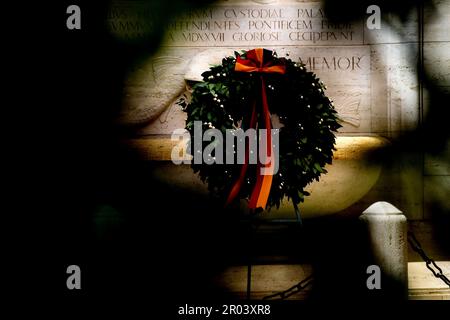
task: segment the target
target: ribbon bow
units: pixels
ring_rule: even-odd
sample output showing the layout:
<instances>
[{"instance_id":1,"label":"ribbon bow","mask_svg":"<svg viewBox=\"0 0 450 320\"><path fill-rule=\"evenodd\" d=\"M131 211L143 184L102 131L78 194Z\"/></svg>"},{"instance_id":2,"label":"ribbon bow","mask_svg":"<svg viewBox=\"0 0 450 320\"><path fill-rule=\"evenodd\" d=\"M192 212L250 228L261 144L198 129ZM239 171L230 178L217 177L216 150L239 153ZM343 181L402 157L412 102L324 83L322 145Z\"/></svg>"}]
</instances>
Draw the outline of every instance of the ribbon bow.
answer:
<instances>
[{"instance_id":1,"label":"ribbon bow","mask_svg":"<svg viewBox=\"0 0 450 320\"><path fill-rule=\"evenodd\" d=\"M272 127L267 99L265 82L263 73L272 73L285 74L285 66L282 64L276 64L273 58L272 51L260 48L247 51L245 60L239 56L236 58L235 71L239 72L256 73L260 74L261 88L261 97L262 107L263 125L266 132L266 159L260 159L257 165L257 179L249 201L249 209L265 208L267 203L272 183L273 171L274 166L272 157L273 149L271 134ZM248 144L246 144L245 160L238 179L233 186L226 202L226 206L233 201L239 193L245 177L248 166L249 152ZM253 105L249 127L256 129L257 119L257 105L256 101Z\"/></svg>"}]
</instances>

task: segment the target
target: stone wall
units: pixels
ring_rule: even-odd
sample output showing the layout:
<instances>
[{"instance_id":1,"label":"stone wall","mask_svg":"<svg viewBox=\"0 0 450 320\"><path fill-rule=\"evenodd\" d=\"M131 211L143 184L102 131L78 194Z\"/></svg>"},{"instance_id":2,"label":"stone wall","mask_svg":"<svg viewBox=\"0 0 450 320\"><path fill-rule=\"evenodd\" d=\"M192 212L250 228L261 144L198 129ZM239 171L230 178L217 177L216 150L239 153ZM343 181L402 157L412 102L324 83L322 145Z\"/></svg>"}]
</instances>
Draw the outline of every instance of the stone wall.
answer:
<instances>
[{"instance_id":1,"label":"stone wall","mask_svg":"<svg viewBox=\"0 0 450 320\"><path fill-rule=\"evenodd\" d=\"M185 116L175 102L189 94L189 83L202 80L200 74L211 64L220 63L221 59L237 50L265 47L277 51L278 55L302 61L323 80L328 87L327 94L334 102L344 123L339 135L377 135L394 139L403 133L415 130L427 114L427 89L418 79L421 64L440 90L450 92L450 6L448 2L436 0L423 8L413 9L405 21L400 21L397 16L386 13L381 9L383 20L381 30L368 30L364 15L355 21L337 24L329 21L325 15L322 1L266 0L232 0L217 2L211 6L177 16L165 25L166 33L160 50L131 70L126 82L122 122L142 124L138 132L142 136L169 136L174 129L184 127ZM388 198L411 219L422 219L428 216L430 202L445 202L445 196L450 193L449 150L441 154L430 156L415 152L401 154L393 167L384 172L385 179L373 188L371 198ZM152 27L153 13L142 8L142 3L115 1L111 6L108 24L113 35L124 41L144 36Z\"/></svg>"},{"instance_id":2,"label":"stone wall","mask_svg":"<svg viewBox=\"0 0 450 320\"><path fill-rule=\"evenodd\" d=\"M450 2L442 0L435 0L433 3L436 9L436 13L432 14L430 6L425 8L423 31L424 33L424 65L430 78L434 83L437 90L444 93L448 98L450 91ZM424 161L424 218L431 218L436 205L445 211L450 213L450 204L448 200L450 192L450 141L447 140L446 148L435 154L425 154ZM424 98L423 111L425 115L430 111L428 88L424 88ZM438 106L433 105L434 108L448 108L448 101L439 101L443 103ZM443 130L448 132L448 127Z\"/></svg>"}]
</instances>

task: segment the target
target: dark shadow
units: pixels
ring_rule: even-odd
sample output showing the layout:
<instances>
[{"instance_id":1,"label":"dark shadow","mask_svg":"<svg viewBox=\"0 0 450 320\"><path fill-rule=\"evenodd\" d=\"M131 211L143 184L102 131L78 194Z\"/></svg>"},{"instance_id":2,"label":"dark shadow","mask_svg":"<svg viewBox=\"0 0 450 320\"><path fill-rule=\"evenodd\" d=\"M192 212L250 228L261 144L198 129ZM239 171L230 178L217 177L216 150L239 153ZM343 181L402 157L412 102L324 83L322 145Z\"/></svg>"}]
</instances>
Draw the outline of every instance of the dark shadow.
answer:
<instances>
[{"instance_id":1,"label":"dark shadow","mask_svg":"<svg viewBox=\"0 0 450 320\"><path fill-rule=\"evenodd\" d=\"M365 287L366 267L370 262L363 232L355 219L341 221L322 219L305 223L305 234L288 228L267 238L257 234L249 240L249 224L240 215L222 211L213 199L156 182L153 175L158 165L142 161L141 155L134 153L120 142L130 132L117 126L115 121L119 112L125 74L136 63L156 50L162 38L164 21L186 9L209 3L205 1L171 1L148 1L149 9L159 19L156 27L143 37L122 42L111 36L105 24L110 3L106 1L79 1L85 14L81 33L70 33L60 18L50 40L52 44L39 61L41 73L48 76L44 83L37 81L35 90L47 93L46 104L52 109L43 126L39 146L30 146L33 194L29 198L40 221L32 229L39 237L39 241L27 243L27 261L39 261L45 271L39 279L26 280L23 290L44 288L53 294L61 292L68 297L79 295L86 297L142 295L185 302L189 300L217 300L228 295L212 284L212 278L229 264L247 261L249 255L280 255L296 262L311 259L317 276L314 298L333 299L337 297L371 298L378 293L368 293ZM391 158L404 149L439 153L449 138L448 122L450 109L446 107L449 97L429 78L425 69L420 78L430 93L430 110L420 130L406 135L393 143ZM351 21L364 17L366 2L338 1L325 1L328 17L336 21ZM85 275L82 292L72 292L65 289L65 268L72 263L79 263ZM379 4L384 12L396 14L403 20L419 1L383 1ZM447 242L448 218L437 231L441 240ZM50 11L65 12L68 2L64 1ZM257 246L250 248L246 244L256 239ZM98 225L106 224L105 232L99 230ZM38 48L42 41L35 40L34 47Z\"/></svg>"}]
</instances>

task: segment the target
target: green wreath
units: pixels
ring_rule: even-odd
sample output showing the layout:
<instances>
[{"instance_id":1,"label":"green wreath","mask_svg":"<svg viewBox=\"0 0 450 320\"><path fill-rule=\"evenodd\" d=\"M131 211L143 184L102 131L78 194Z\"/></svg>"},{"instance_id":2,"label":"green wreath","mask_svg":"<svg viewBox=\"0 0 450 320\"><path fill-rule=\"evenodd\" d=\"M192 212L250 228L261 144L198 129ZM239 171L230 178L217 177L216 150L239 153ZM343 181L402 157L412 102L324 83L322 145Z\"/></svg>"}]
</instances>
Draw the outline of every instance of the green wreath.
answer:
<instances>
[{"instance_id":1,"label":"green wreath","mask_svg":"<svg viewBox=\"0 0 450 320\"><path fill-rule=\"evenodd\" d=\"M324 168L326 164L331 164L335 142L335 133L341 126L332 102L324 93L326 88L313 72L308 72L303 64L295 62L288 58L278 58L275 52L271 52L273 61L285 65L285 74L264 74L268 102L272 116L277 115L282 126L279 132L279 170L274 174L266 208L279 207L284 196L291 199L295 207L310 194L303 189L314 180L319 180L320 175L327 172ZM179 102L187 114L186 127L192 138L194 127L194 121L201 121L204 130L211 128L219 129L224 135L227 129L236 129L240 127L243 118L247 117L251 105L257 98L261 84L260 79L255 74L235 71L236 58L246 59L247 50L232 56L224 58L221 65L212 66L209 70L202 73L203 81L194 85L190 102ZM202 181L208 184L208 189L215 195L225 200L240 173L242 164L192 164L193 172L198 172ZM256 177L255 170L247 170L245 182L240 190L238 198L249 199ZM210 143L203 142L203 147Z\"/></svg>"}]
</instances>

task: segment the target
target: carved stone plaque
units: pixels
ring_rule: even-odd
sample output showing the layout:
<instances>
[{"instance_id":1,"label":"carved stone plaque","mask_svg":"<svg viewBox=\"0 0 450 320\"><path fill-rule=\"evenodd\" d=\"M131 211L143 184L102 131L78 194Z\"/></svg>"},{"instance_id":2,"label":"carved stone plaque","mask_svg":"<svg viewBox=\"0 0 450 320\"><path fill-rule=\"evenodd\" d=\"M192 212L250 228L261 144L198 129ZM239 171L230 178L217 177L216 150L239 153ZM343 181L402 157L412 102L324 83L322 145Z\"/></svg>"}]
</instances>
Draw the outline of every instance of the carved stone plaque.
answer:
<instances>
[{"instance_id":1,"label":"carved stone plaque","mask_svg":"<svg viewBox=\"0 0 450 320\"><path fill-rule=\"evenodd\" d=\"M309 70L314 71L328 87L326 94L333 100L343 124L342 133L369 133L373 131L371 117L373 100L371 96L371 47L364 44L364 25L362 20L350 23L339 24L331 23L324 14L321 2L285 1L234 1L218 1L212 6L185 12L166 21L163 27L165 34L161 49L141 65L135 72L130 74L126 83L123 111L123 121L127 123L149 123L139 133L144 134L157 134L170 135L174 129L184 127L185 115L175 101L184 97L188 89L185 81L201 81L201 73L209 68L211 64L221 63L221 59L237 51L263 47L274 50L281 56L287 56L293 60L303 62ZM155 27L151 22L160 20L138 2L133 3L113 2L108 22L112 34L121 39L145 36ZM384 117L385 111L376 113Z\"/></svg>"},{"instance_id":2,"label":"carved stone plaque","mask_svg":"<svg viewBox=\"0 0 450 320\"><path fill-rule=\"evenodd\" d=\"M172 46L204 46L208 47L215 46L285 46L290 45L294 46L305 45L340 45L359 44L363 43L362 23L355 23L334 24L328 21L319 3L297 3L293 5L274 5L232 6L220 5L186 13L168 23L165 45Z\"/></svg>"}]
</instances>

